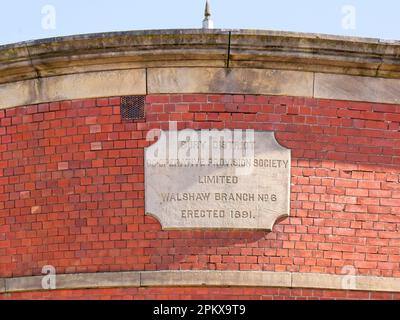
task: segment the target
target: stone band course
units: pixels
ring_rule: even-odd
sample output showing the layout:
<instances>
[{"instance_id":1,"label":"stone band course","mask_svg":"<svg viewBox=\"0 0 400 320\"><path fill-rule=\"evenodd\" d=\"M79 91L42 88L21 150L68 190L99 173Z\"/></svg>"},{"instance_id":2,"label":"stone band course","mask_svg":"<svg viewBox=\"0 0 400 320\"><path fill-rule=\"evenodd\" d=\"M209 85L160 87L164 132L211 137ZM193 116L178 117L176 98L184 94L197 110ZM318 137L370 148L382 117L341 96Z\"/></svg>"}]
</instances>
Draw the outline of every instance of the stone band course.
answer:
<instances>
[{"instance_id":1,"label":"stone band course","mask_svg":"<svg viewBox=\"0 0 400 320\"><path fill-rule=\"evenodd\" d=\"M134 287L257 287L320 289L362 291L391 292L400 292L400 279L387 277L355 276L353 281L354 287L344 287L344 276L326 274L310 273L271 272L249 271L139 271L135 272L118 272L83 274L69 274L57 275L56 282L56 290L88 289ZM7 293L44 290L41 284L42 276L33 276L35 277L5 278L0 280L3 284L0 288L0 293Z\"/></svg>"},{"instance_id":2,"label":"stone band course","mask_svg":"<svg viewBox=\"0 0 400 320\"><path fill-rule=\"evenodd\" d=\"M183 67L179 68L131 69L125 70L92 72L13 82L0 85L0 109L5 109L17 106L73 99L127 95L139 95L169 93L191 94L195 93L212 94L247 94L289 96L352 101L360 101L393 104L400 103L400 79L392 79L315 73L299 71L267 70L240 68L241 69Z\"/></svg>"}]
</instances>

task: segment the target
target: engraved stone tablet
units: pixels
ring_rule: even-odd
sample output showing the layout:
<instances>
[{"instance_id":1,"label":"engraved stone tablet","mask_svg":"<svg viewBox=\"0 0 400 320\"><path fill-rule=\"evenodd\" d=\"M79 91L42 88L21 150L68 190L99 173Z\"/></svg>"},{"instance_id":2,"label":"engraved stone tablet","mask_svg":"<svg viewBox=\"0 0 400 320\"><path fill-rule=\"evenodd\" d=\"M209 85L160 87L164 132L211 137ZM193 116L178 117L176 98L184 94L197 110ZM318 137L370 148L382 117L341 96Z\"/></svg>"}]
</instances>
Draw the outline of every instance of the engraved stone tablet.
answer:
<instances>
[{"instance_id":1,"label":"engraved stone tablet","mask_svg":"<svg viewBox=\"0 0 400 320\"><path fill-rule=\"evenodd\" d=\"M290 184L291 152L277 142L273 132L260 132L236 130L210 131L182 130L184 131L162 131L157 141L145 150L145 204L146 214L151 215L160 221L163 229L253 229L270 230L278 219L288 216L290 211Z\"/></svg>"}]
</instances>

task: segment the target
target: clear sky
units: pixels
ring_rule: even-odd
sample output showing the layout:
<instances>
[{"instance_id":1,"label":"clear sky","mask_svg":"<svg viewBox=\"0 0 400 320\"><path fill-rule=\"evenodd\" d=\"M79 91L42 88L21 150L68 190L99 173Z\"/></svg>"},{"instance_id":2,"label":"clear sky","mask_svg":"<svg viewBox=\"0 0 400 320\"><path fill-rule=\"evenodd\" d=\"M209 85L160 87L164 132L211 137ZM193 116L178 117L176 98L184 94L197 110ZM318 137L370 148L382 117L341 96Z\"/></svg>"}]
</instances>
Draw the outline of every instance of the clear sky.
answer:
<instances>
[{"instance_id":1,"label":"clear sky","mask_svg":"<svg viewBox=\"0 0 400 320\"><path fill-rule=\"evenodd\" d=\"M58 36L97 32L154 29L189 28L200 28L203 16L205 0L45 0L0 0L0 44ZM244 29L259 29L319 33L400 40L400 0L245 0L210 0L215 28Z\"/></svg>"}]
</instances>

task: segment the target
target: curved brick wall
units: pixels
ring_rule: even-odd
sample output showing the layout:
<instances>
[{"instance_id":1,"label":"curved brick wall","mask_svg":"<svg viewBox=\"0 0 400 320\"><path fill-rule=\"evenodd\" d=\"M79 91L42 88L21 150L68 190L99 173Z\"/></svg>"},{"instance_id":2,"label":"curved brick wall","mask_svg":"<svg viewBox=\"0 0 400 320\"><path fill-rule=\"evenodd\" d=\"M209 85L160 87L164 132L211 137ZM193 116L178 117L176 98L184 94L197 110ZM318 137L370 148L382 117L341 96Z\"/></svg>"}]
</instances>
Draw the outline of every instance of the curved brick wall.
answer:
<instances>
[{"instance_id":1,"label":"curved brick wall","mask_svg":"<svg viewBox=\"0 0 400 320\"><path fill-rule=\"evenodd\" d=\"M400 183L400 106L396 105L286 97L245 95L149 95L146 99L146 121L122 121L120 115L120 97L78 100L17 107L0 111L0 278L40 275L43 265L54 265L58 273L89 273L105 271L161 270L251 270L341 274L343 266L355 266L357 274L400 278ZM274 131L279 142L292 150L292 182L291 217L276 224L272 232L206 231L162 231L158 221L144 215L144 191L143 158L146 132L152 128L168 129L168 121L177 121L179 129L235 128ZM130 297L133 291L120 290L114 295ZM296 297L300 294L287 293L287 297ZM215 289L223 298L225 292ZM16 293L15 297L30 297ZM280 293L264 294L275 297Z\"/></svg>"}]
</instances>

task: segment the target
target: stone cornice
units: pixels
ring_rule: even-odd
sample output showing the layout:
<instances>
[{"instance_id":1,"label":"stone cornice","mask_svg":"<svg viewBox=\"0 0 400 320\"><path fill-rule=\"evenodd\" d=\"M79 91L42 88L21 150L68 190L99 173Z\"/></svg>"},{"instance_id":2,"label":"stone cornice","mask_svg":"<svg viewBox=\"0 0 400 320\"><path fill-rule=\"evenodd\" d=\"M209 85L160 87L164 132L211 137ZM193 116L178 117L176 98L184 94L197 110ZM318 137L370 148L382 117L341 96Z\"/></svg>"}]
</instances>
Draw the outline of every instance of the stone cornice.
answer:
<instances>
[{"instance_id":1,"label":"stone cornice","mask_svg":"<svg viewBox=\"0 0 400 320\"><path fill-rule=\"evenodd\" d=\"M208 67L253 68L279 69L391 78L400 78L400 42L387 42L376 39L356 38L283 32L243 30L197 30L172 30L138 31L93 34L47 39L0 46L0 83L5 83L53 76L96 71L157 67Z\"/></svg>"}]
</instances>

